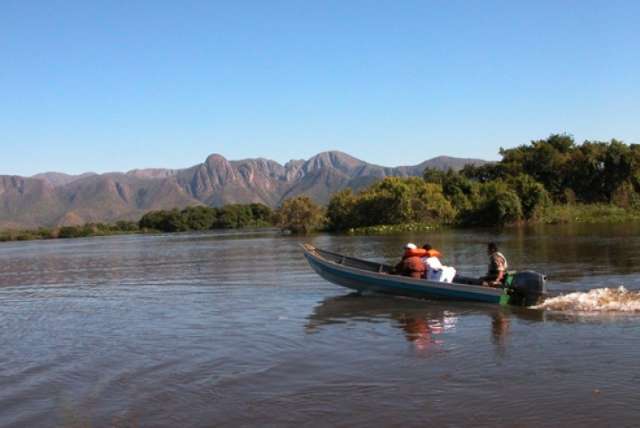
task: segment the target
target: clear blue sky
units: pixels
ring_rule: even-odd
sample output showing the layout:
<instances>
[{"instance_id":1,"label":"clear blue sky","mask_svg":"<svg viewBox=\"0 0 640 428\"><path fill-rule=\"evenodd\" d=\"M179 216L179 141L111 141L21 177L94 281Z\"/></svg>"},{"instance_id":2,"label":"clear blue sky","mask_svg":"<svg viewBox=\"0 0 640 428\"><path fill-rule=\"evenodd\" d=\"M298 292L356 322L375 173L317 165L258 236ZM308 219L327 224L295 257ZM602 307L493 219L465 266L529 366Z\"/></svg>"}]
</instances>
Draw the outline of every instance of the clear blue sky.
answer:
<instances>
[{"instance_id":1,"label":"clear blue sky","mask_svg":"<svg viewBox=\"0 0 640 428\"><path fill-rule=\"evenodd\" d=\"M498 159L497 151L557 132L571 133L579 140L617 138L640 144L640 1L399 1L138 1L47 1L1 0L0 9L0 174L30 174L51 170L67 172L127 170L136 167L186 167L202 161L210 153L220 153L229 159L265 157L282 162L335 148L367 161L390 166L416 163L439 154Z\"/></svg>"}]
</instances>

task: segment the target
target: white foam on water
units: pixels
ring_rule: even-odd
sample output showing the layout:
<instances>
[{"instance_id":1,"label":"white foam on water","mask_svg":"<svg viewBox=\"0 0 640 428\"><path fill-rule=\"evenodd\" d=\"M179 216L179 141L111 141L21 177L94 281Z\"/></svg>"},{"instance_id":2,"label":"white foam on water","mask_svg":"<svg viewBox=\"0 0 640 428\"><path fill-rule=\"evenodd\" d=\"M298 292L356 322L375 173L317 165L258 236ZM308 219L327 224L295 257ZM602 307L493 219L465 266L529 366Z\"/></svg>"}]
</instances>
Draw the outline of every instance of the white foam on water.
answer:
<instances>
[{"instance_id":1,"label":"white foam on water","mask_svg":"<svg viewBox=\"0 0 640 428\"><path fill-rule=\"evenodd\" d=\"M591 290L587 292L576 292L547 299L540 304L533 307L535 309L542 309L559 311L600 312L609 312L640 313L640 292L630 291L621 286L617 288L600 288Z\"/></svg>"}]
</instances>

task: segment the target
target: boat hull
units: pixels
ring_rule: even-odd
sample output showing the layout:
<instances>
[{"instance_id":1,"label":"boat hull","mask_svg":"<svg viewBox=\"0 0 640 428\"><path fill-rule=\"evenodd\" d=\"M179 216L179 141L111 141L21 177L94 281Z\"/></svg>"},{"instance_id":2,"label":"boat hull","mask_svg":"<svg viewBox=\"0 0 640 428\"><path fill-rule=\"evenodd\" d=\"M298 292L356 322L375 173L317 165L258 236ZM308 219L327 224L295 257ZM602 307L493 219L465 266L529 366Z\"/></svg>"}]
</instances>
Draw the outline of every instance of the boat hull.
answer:
<instances>
[{"instance_id":1,"label":"boat hull","mask_svg":"<svg viewBox=\"0 0 640 428\"><path fill-rule=\"evenodd\" d=\"M322 256L320 251L309 245L305 245L305 257L312 268L325 280L344 287L362 292L366 291L380 293L420 298L474 301L498 304L509 304L509 296L505 290L487 287L463 284L436 282L384 273L383 265L380 265L382 272L377 272L344 265L334 260L330 260Z\"/></svg>"}]
</instances>

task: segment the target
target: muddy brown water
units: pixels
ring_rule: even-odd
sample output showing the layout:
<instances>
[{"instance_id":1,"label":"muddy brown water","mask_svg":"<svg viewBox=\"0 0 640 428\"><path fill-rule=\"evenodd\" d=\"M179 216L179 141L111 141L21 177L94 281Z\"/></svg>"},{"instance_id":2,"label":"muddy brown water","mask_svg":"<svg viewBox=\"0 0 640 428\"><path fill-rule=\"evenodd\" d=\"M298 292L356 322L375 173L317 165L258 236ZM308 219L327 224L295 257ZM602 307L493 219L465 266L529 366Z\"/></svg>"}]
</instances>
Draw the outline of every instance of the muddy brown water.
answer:
<instances>
[{"instance_id":1,"label":"muddy brown water","mask_svg":"<svg viewBox=\"0 0 640 428\"><path fill-rule=\"evenodd\" d=\"M188 234L157 236L130 236L0 244L0 427L103 426L185 427L250 426L637 426L640 421L640 314L636 309L640 287L640 225L602 226L550 226L531 229L441 231L427 234L358 237L319 235L307 239L318 247L380 261L393 261L406 241L429 242L444 252L443 261L466 274L481 274L486 266L485 242L496 240L514 268L527 268L547 273L554 294L575 296L571 302L583 302L580 311L567 302L553 310L501 308L483 304L355 295L318 277L307 265L298 246L304 239L279 236L273 232ZM621 302L597 301L584 305L590 290L617 290L623 285L626 291Z\"/></svg>"}]
</instances>

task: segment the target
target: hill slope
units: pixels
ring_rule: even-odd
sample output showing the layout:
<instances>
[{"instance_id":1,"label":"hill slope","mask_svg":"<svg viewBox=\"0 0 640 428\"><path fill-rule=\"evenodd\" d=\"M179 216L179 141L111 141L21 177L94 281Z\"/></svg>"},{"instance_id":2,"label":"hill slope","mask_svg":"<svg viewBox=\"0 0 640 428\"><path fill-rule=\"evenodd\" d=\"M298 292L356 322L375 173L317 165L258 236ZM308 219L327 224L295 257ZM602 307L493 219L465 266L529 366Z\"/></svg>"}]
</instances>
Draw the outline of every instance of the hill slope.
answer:
<instances>
[{"instance_id":1,"label":"hill slope","mask_svg":"<svg viewBox=\"0 0 640 428\"><path fill-rule=\"evenodd\" d=\"M204 162L189 168L176 170L164 169L133 170L126 173L88 174L72 176L60 173L43 173L30 178L14 176L0 176L0 228L30 228L44 226L79 224L89 222L110 222L121 219L136 220L146 211L202 204L212 206L220 206L225 204L259 202L274 207L286 198L302 194L308 195L320 203L327 203L331 194L346 187L360 189L386 176L420 176L425 167L444 169L458 169L467 164L483 164L483 160L439 157L425 161L415 166L385 167L367 163L342 152L332 151L318 154L307 160L293 160L283 165L264 158L229 161L219 154L210 155Z\"/></svg>"}]
</instances>

